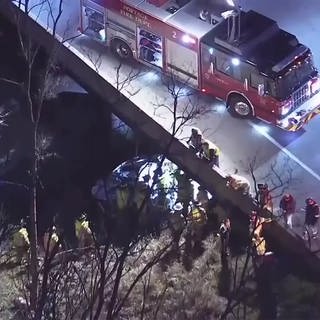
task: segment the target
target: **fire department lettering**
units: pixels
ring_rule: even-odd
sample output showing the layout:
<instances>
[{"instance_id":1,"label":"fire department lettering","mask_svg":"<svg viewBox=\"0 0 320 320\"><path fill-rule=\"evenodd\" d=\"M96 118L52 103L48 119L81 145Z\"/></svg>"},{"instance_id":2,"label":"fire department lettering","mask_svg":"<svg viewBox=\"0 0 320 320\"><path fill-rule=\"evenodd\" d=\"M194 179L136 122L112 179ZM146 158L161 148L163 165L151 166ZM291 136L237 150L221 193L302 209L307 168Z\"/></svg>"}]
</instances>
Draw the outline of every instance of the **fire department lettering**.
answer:
<instances>
[{"instance_id":1,"label":"fire department lettering","mask_svg":"<svg viewBox=\"0 0 320 320\"><path fill-rule=\"evenodd\" d=\"M128 6L124 5L122 9L120 9L120 14L134 21L140 25L143 26L147 26L145 27L151 28L151 24L149 20L148 22L148 18L146 15L139 11Z\"/></svg>"}]
</instances>

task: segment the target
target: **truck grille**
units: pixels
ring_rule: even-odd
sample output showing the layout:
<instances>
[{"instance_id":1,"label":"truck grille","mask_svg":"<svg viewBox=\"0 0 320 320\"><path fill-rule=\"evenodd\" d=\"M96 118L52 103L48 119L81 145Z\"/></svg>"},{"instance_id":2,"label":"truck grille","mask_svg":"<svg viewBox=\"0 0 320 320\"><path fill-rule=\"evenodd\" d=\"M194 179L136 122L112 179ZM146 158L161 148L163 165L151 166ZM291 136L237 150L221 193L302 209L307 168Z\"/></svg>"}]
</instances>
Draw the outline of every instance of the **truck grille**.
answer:
<instances>
[{"instance_id":1,"label":"truck grille","mask_svg":"<svg viewBox=\"0 0 320 320\"><path fill-rule=\"evenodd\" d=\"M301 87L292 94L292 107L291 111L295 110L296 109L300 106L307 100L309 99L309 84L307 83Z\"/></svg>"}]
</instances>

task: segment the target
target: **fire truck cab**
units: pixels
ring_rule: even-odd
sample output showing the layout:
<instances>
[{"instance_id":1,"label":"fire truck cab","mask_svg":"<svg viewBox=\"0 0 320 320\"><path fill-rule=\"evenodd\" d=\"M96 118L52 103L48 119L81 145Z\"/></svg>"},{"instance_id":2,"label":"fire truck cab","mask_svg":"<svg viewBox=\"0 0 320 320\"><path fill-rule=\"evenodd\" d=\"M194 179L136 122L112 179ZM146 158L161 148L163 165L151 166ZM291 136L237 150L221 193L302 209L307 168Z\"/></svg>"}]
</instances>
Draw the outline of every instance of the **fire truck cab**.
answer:
<instances>
[{"instance_id":1,"label":"fire truck cab","mask_svg":"<svg viewBox=\"0 0 320 320\"><path fill-rule=\"evenodd\" d=\"M275 21L254 11L244 12L237 16L236 31L232 35L228 21L221 22L217 27L210 31L201 39L202 77L202 90L223 98L226 102L231 113L243 118L254 116L288 130L294 131L300 128L314 116L320 112L320 84L317 69L313 66L312 56L309 48L299 42L295 36L279 28Z\"/></svg>"},{"instance_id":2,"label":"fire truck cab","mask_svg":"<svg viewBox=\"0 0 320 320\"><path fill-rule=\"evenodd\" d=\"M295 36L279 28L276 22L254 11L244 12L228 6L228 1L224 0L81 0L81 31L106 45L122 59L134 59L168 74L173 74L181 81L199 90L224 100L230 113L241 118L257 117L267 122L272 123L284 129L294 131L299 129L314 116L320 112L320 83L317 71L313 64L310 50L299 42Z\"/></svg>"}]
</instances>

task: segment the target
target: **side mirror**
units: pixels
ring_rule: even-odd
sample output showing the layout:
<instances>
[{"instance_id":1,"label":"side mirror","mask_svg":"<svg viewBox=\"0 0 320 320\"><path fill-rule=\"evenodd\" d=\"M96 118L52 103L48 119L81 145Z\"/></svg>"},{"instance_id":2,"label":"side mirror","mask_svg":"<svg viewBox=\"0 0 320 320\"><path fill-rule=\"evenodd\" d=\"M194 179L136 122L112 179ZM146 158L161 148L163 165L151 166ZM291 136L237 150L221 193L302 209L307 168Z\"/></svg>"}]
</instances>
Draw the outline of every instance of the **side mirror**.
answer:
<instances>
[{"instance_id":1,"label":"side mirror","mask_svg":"<svg viewBox=\"0 0 320 320\"><path fill-rule=\"evenodd\" d=\"M264 84L259 84L258 87L258 92L259 96L264 96L265 94Z\"/></svg>"}]
</instances>

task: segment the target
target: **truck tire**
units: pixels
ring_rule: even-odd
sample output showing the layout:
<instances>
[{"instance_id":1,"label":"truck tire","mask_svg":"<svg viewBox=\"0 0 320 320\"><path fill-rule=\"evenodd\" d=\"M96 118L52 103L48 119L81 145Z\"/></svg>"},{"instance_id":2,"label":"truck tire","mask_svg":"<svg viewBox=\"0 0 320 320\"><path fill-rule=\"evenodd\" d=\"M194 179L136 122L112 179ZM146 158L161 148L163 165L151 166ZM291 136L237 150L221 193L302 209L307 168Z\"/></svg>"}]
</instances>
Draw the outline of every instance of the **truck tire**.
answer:
<instances>
[{"instance_id":1,"label":"truck tire","mask_svg":"<svg viewBox=\"0 0 320 320\"><path fill-rule=\"evenodd\" d=\"M133 55L132 51L128 44L122 40L116 39L112 41L111 46L112 51L121 59L125 60L129 60L132 59Z\"/></svg>"},{"instance_id":2,"label":"truck tire","mask_svg":"<svg viewBox=\"0 0 320 320\"><path fill-rule=\"evenodd\" d=\"M228 110L233 116L244 119L253 117L253 111L251 106L247 99L239 95L232 95L228 100Z\"/></svg>"}]
</instances>

